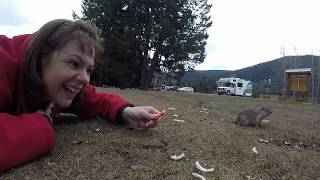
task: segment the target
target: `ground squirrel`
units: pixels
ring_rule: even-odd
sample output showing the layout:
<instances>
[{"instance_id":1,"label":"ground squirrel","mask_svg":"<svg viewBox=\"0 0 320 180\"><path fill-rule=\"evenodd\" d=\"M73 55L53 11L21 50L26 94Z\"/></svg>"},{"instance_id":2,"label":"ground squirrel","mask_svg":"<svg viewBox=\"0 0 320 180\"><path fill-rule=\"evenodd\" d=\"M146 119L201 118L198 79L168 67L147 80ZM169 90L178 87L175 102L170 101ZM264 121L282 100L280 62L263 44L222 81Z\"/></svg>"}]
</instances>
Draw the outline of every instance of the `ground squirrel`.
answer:
<instances>
[{"instance_id":1,"label":"ground squirrel","mask_svg":"<svg viewBox=\"0 0 320 180\"><path fill-rule=\"evenodd\" d=\"M261 125L262 119L263 119L268 116L272 113L270 109L262 107L257 110L250 109L246 109L242 111L239 113L235 122L236 123L241 126L254 126Z\"/></svg>"}]
</instances>

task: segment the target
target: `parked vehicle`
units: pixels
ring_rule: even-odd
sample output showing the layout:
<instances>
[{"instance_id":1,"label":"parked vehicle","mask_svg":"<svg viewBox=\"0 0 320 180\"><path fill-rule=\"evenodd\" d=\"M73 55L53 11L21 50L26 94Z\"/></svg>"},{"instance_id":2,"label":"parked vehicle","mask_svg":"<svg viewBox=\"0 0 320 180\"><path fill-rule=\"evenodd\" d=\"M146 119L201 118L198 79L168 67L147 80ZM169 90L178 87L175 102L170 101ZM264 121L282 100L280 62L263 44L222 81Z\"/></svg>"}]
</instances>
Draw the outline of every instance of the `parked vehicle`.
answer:
<instances>
[{"instance_id":1,"label":"parked vehicle","mask_svg":"<svg viewBox=\"0 0 320 180\"><path fill-rule=\"evenodd\" d=\"M231 78L220 78L218 82L217 83L217 91L219 95L224 94L229 95L248 96L252 96L252 82L247 80L233 77L229 77Z\"/></svg>"},{"instance_id":2,"label":"parked vehicle","mask_svg":"<svg viewBox=\"0 0 320 180\"><path fill-rule=\"evenodd\" d=\"M172 86L162 85L161 88L162 91L176 91L178 87L176 86Z\"/></svg>"},{"instance_id":3,"label":"parked vehicle","mask_svg":"<svg viewBox=\"0 0 320 180\"><path fill-rule=\"evenodd\" d=\"M178 88L177 91L180 92L194 93L194 89L191 87L180 87L182 88Z\"/></svg>"}]
</instances>

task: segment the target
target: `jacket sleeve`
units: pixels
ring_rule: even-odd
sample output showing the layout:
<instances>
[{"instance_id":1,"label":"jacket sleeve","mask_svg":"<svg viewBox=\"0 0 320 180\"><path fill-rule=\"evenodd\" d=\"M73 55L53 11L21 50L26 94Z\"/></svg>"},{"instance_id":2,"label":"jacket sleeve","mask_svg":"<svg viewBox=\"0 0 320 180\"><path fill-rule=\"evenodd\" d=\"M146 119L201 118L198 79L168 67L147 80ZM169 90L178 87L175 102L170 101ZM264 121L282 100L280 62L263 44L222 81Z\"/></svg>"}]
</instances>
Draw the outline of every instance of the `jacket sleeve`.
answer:
<instances>
[{"instance_id":1,"label":"jacket sleeve","mask_svg":"<svg viewBox=\"0 0 320 180\"><path fill-rule=\"evenodd\" d=\"M122 98L121 97L104 92L96 92L96 90L94 86L88 84L84 88L84 89L76 106L70 108L72 113L74 113L80 116L84 116L88 117L99 116L103 118L104 119L110 120L111 122L116 123L119 118L117 118L118 114L124 107L128 106L132 106L134 105L130 103Z\"/></svg>"},{"instance_id":2,"label":"jacket sleeve","mask_svg":"<svg viewBox=\"0 0 320 180\"><path fill-rule=\"evenodd\" d=\"M18 116L14 116L6 113L0 113L0 171L10 168L28 161L53 149L55 145L55 141L54 132L52 127L46 117L40 114L41 113L23 114Z\"/></svg>"}]
</instances>

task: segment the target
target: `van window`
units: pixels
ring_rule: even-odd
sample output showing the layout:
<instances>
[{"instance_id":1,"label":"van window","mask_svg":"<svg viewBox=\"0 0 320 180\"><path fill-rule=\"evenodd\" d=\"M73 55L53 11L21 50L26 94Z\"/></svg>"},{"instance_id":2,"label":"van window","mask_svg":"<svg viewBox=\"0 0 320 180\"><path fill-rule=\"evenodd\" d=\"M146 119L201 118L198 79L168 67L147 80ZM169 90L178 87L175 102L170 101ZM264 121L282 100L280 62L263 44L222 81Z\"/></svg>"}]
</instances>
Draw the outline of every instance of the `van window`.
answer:
<instances>
[{"instance_id":1,"label":"van window","mask_svg":"<svg viewBox=\"0 0 320 180\"><path fill-rule=\"evenodd\" d=\"M243 83L238 83L237 86L239 87L243 87Z\"/></svg>"}]
</instances>

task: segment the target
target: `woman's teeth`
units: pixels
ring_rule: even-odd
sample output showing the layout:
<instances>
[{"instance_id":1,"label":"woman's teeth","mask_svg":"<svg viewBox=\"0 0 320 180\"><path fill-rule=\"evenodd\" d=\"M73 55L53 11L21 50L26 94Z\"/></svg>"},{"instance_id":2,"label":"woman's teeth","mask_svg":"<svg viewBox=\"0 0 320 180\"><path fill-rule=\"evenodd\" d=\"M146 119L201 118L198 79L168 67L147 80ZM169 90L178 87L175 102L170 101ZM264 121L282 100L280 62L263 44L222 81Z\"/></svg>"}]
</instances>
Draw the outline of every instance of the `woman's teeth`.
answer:
<instances>
[{"instance_id":1,"label":"woman's teeth","mask_svg":"<svg viewBox=\"0 0 320 180\"><path fill-rule=\"evenodd\" d=\"M77 93L78 91L71 87L65 86L64 85L65 89L66 89L72 93Z\"/></svg>"}]
</instances>

